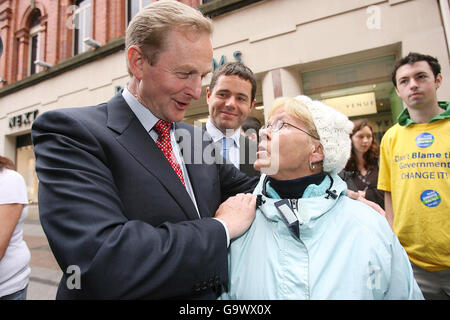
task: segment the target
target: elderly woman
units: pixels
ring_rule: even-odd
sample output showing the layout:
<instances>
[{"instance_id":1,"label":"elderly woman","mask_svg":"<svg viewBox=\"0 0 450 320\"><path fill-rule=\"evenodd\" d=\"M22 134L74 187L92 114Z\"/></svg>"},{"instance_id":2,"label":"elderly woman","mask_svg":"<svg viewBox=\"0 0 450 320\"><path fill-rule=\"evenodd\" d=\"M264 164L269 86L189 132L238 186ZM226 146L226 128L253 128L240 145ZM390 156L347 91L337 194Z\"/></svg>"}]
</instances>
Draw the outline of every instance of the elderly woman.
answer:
<instances>
[{"instance_id":1,"label":"elderly woman","mask_svg":"<svg viewBox=\"0 0 450 320\"><path fill-rule=\"evenodd\" d=\"M353 125L344 115L317 101L312 101L307 97L302 96L295 98L281 98L276 100L269 116L268 124L261 129L257 160L254 166L263 173L254 192L258 196L256 217L249 230L230 244L229 261L229 280L228 291L223 293L221 299L424 299L413 276L407 255L389 226L385 218L362 202L353 200L345 196L347 186L337 175L344 167L350 154L351 144L349 136Z\"/></svg>"}]
</instances>

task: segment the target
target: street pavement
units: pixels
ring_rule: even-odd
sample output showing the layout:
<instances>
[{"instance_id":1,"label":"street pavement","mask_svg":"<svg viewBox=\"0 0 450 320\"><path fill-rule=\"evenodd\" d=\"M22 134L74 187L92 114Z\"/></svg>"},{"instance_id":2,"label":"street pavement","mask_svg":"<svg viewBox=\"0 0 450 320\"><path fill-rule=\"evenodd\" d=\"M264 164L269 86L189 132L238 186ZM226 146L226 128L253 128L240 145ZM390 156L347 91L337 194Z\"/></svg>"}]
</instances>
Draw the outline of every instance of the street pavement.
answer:
<instances>
[{"instance_id":1,"label":"street pavement","mask_svg":"<svg viewBox=\"0 0 450 320\"><path fill-rule=\"evenodd\" d=\"M54 257L50 248L46 237L40 224L39 220L31 218L32 219L27 218L24 223L23 232L24 241L26 242L31 253L31 259L30 263L31 271L27 294L27 300L55 300L57 289L62 273Z\"/></svg>"}]
</instances>

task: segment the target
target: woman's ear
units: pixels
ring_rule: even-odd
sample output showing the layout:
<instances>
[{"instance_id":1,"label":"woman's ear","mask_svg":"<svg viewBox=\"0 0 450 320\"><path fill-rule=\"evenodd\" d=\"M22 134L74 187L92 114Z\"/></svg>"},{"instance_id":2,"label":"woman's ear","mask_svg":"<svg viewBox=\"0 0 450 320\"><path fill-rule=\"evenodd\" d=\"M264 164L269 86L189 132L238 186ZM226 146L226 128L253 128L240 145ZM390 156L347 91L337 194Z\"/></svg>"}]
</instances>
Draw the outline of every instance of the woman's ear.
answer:
<instances>
[{"instance_id":1,"label":"woman's ear","mask_svg":"<svg viewBox=\"0 0 450 320\"><path fill-rule=\"evenodd\" d=\"M315 163L322 162L324 158L323 146L319 143L315 143L313 142L312 148L312 152L310 157L310 161L313 163Z\"/></svg>"}]
</instances>

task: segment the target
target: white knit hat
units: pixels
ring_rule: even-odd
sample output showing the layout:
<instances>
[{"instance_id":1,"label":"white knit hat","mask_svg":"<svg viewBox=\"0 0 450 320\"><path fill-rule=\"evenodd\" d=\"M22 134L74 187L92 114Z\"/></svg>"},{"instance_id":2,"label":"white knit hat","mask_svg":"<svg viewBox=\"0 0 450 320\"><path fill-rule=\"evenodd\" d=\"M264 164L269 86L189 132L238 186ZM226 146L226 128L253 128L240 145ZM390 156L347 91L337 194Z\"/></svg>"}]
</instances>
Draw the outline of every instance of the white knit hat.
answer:
<instances>
[{"instance_id":1,"label":"white knit hat","mask_svg":"<svg viewBox=\"0 0 450 320\"><path fill-rule=\"evenodd\" d=\"M335 109L326 105L319 101L313 100L306 96L301 95L296 97L297 100L304 102L311 114L319 136L324 152L323 171L329 173L337 174L344 168L351 154L351 142L350 135L353 129L354 124L343 114Z\"/></svg>"}]
</instances>

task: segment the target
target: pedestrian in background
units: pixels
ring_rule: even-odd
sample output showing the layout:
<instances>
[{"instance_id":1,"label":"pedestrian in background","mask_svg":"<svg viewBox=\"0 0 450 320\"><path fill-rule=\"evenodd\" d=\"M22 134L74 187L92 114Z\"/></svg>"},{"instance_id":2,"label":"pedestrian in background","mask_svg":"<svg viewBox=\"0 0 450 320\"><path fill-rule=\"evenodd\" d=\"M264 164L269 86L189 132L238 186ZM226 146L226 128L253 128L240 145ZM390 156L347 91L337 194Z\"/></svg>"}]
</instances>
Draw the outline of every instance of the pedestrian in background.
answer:
<instances>
[{"instance_id":1,"label":"pedestrian in background","mask_svg":"<svg viewBox=\"0 0 450 320\"><path fill-rule=\"evenodd\" d=\"M412 263L415 277L426 299L450 299L450 178L450 166L448 161L450 146L450 102L437 100L437 90L442 83L441 67L437 59L431 56L418 53L410 53L405 57L398 60L393 68L392 81L398 94L406 106L398 118L398 122L385 133L381 142L380 165L378 188L385 191L385 205L386 215Z\"/></svg>"},{"instance_id":2,"label":"pedestrian in background","mask_svg":"<svg viewBox=\"0 0 450 320\"><path fill-rule=\"evenodd\" d=\"M384 210L384 195L383 191L377 189L377 184L379 168L378 162L379 160L379 145L375 135L371 126L365 118L354 121L354 128L350 136L352 141L351 155L344 169L339 175L347 184L349 190L360 193L361 196L376 203Z\"/></svg>"},{"instance_id":3,"label":"pedestrian in background","mask_svg":"<svg viewBox=\"0 0 450 320\"><path fill-rule=\"evenodd\" d=\"M23 224L27 214L27 204L28 202L26 184L22 176L14 170L14 164L10 159L0 156L0 300L25 300L28 286L30 270L29 264L30 260L30 252L26 244L23 239Z\"/></svg>"},{"instance_id":4,"label":"pedestrian in background","mask_svg":"<svg viewBox=\"0 0 450 320\"><path fill-rule=\"evenodd\" d=\"M242 172L249 176L259 176L259 172L253 168L253 164L256 159L257 143L242 134L241 126L244 122L255 105L255 96L257 88L257 82L254 74L249 68L240 62L231 62L223 65L216 69L212 76L210 84L206 91L209 114L209 118L205 126L208 133L221 151L216 153L221 155L227 161L232 164Z\"/></svg>"}]
</instances>

